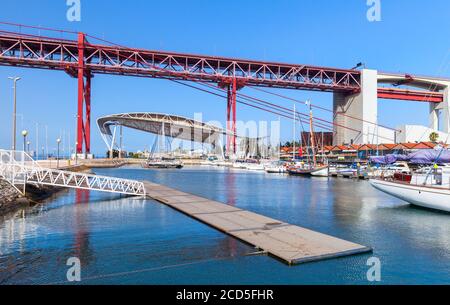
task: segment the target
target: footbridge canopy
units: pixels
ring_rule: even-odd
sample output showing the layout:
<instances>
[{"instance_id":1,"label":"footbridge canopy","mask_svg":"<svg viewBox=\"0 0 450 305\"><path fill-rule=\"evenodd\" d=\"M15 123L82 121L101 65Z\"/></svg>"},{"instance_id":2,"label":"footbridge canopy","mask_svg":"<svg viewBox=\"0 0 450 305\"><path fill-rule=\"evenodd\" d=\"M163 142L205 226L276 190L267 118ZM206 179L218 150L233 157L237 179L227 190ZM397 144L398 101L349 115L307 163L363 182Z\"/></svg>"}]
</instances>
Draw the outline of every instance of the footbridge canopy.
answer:
<instances>
[{"instance_id":1,"label":"footbridge canopy","mask_svg":"<svg viewBox=\"0 0 450 305\"><path fill-rule=\"evenodd\" d=\"M113 136L114 134L112 127L117 126L122 126L158 135L162 135L173 138L201 143L212 143L222 136L227 135L227 131L216 126L191 119L179 116L155 113L146 113L128 113L109 115L98 119L97 122L100 130L103 136Z\"/></svg>"}]
</instances>

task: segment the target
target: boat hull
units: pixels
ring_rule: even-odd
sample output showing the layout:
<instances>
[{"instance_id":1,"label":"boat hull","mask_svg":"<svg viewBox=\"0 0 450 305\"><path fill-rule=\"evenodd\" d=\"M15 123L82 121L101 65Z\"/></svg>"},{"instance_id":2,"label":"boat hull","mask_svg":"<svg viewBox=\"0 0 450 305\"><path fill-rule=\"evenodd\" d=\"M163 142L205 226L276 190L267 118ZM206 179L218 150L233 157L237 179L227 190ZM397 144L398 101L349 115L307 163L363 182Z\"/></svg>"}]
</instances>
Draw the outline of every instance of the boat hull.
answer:
<instances>
[{"instance_id":1,"label":"boat hull","mask_svg":"<svg viewBox=\"0 0 450 305\"><path fill-rule=\"evenodd\" d=\"M267 168L265 169L267 173L285 173L286 171L287 170L283 167L275 167L271 168Z\"/></svg>"},{"instance_id":2,"label":"boat hull","mask_svg":"<svg viewBox=\"0 0 450 305\"><path fill-rule=\"evenodd\" d=\"M323 167L311 169L296 169L294 168L288 169L288 173L291 175L304 176L328 176L328 167L326 166L327 167Z\"/></svg>"},{"instance_id":3,"label":"boat hull","mask_svg":"<svg viewBox=\"0 0 450 305\"><path fill-rule=\"evenodd\" d=\"M264 171L264 166L259 164L250 164L246 166L245 169L252 171Z\"/></svg>"},{"instance_id":4,"label":"boat hull","mask_svg":"<svg viewBox=\"0 0 450 305\"><path fill-rule=\"evenodd\" d=\"M310 174L310 170L306 170L292 169L288 169L288 171L289 175L300 176L309 176Z\"/></svg>"},{"instance_id":5,"label":"boat hull","mask_svg":"<svg viewBox=\"0 0 450 305\"><path fill-rule=\"evenodd\" d=\"M329 175L329 169L328 167L324 167L322 168L311 172L312 177L313 176L322 177L328 177Z\"/></svg>"},{"instance_id":6,"label":"boat hull","mask_svg":"<svg viewBox=\"0 0 450 305\"><path fill-rule=\"evenodd\" d=\"M183 168L183 165L181 164L144 164L143 167L149 169L179 169Z\"/></svg>"},{"instance_id":7,"label":"boat hull","mask_svg":"<svg viewBox=\"0 0 450 305\"><path fill-rule=\"evenodd\" d=\"M432 209L450 212L450 190L446 189L440 189L438 188L410 185L406 183L391 182L382 180L373 179L369 181L373 187L381 191L414 205Z\"/></svg>"}]
</instances>

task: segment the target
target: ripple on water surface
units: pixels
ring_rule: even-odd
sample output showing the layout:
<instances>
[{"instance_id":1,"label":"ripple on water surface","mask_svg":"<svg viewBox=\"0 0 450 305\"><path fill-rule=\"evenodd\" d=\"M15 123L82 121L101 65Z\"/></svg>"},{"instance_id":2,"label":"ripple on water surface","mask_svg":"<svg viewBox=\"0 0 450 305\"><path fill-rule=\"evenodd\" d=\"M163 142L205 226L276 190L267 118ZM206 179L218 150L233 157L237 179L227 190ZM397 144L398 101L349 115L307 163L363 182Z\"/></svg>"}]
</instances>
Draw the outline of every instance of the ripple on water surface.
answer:
<instances>
[{"instance_id":1,"label":"ripple on water surface","mask_svg":"<svg viewBox=\"0 0 450 305\"><path fill-rule=\"evenodd\" d=\"M225 169L188 167L181 170L145 170L136 168L98 169L96 173L136 179L146 179L182 190L345 239L375 248L373 253L289 267L268 256L249 256L253 248L152 200L141 200L106 194L75 190L67 191L50 199L46 204L0 221L0 284L34 284L65 283L67 269L66 262L69 257L79 257L82 264L82 283L89 284L325 284L366 284L367 260L371 255L380 258L382 265L382 283L391 284L450 283L450 215L411 207L396 199L372 189L367 182L338 179L290 177Z\"/></svg>"}]
</instances>

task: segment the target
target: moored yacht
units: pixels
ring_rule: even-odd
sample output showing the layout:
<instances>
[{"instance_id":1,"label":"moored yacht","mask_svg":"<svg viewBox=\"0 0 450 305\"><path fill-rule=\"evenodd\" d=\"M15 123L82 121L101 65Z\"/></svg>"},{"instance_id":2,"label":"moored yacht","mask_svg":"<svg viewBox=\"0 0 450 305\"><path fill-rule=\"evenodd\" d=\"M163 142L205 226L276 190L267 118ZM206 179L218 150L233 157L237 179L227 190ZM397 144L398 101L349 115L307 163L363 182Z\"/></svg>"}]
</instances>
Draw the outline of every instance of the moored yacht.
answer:
<instances>
[{"instance_id":1,"label":"moored yacht","mask_svg":"<svg viewBox=\"0 0 450 305\"><path fill-rule=\"evenodd\" d=\"M437 166L416 172L411 175L402 174L401 177L396 174L396 179L391 180L379 179L374 179L370 180L371 185L375 188L381 191L415 205L427 208L450 212L450 166L444 166L442 167Z\"/></svg>"},{"instance_id":2,"label":"moored yacht","mask_svg":"<svg viewBox=\"0 0 450 305\"><path fill-rule=\"evenodd\" d=\"M322 166L318 166L312 170L310 174L313 176L322 177L328 177L329 175L329 167L328 165L324 165Z\"/></svg>"},{"instance_id":3,"label":"moored yacht","mask_svg":"<svg viewBox=\"0 0 450 305\"><path fill-rule=\"evenodd\" d=\"M302 163L298 166L289 167L287 172L291 175L303 175L312 176L329 177L329 168L328 164L319 164L316 157L315 144L315 139L313 127L313 117L312 106L309 102L310 108L310 139L312 154L312 162L307 164ZM323 149L323 142L322 147Z\"/></svg>"},{"instance_id":4,"label":"moored yacht","mask_svg":"<svg viewBox=\"0 0 450 305\"><path fill-rule=\"evenodd\" d=\"M144 168L156 168L160 169L175 168L179 169L184 167L182 166L184 166L182 162L173 158L166 158L162 157L164 158L151 158L146 161L143 165Z\"/></svg>"},{"instance_id":5,"label":"moored yacht","mask_svg":"<svg viewBox=\"0 0 450 305\"><path fill-rule=\"evenodd\" d=\"M266 166L265 167L265 171L268 173L285 173L287 172L287 168L285 163L281 161L277 161L279 162L274 162Z\"/></svg>"},{"instance_id":6,"label":"moored yacht","mask_svg":"<svg viewBox=\"0 0 450 305\"><path fill-rule=\"evenodd\" d=\"M307 165L303 165L305 166L297 166L289 167L287 172L291 175L304 176L323 176L327 177L328 175L328 169L329 169L328 165L323 165L321 166L317 165L313 166Z\"/></svg>"}]
</instances>

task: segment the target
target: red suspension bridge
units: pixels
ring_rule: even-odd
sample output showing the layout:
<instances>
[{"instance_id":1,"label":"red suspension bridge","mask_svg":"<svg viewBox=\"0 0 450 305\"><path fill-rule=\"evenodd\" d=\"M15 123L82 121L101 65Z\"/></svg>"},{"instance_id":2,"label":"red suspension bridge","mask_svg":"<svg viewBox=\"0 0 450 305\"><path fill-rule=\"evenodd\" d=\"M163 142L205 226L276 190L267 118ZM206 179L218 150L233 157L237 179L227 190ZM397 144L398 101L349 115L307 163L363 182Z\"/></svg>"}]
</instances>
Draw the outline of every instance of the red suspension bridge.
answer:
<instances>
[{"instance_id":1,"label":"red suspension bridge","mask_svg":"<svg viewBox=\"0 0 450 305\"><path fill-rule=\"evenodd\" d=\"M65 31L0 22L1 25L19 27L20 32L0 30L0 65L56 70L64 71L78 80L78 98L77 153L90 152L91 98L91 79L94 74L103 74L168 79L210 93L214 90L224 94L214 93L227 99L227 129L236 135L236 104L240 103L285 117L292 118L291 110L263 100L239 93L238 91L246 86L255 88L262 87L333 92L341 92L350 95L361 91L361 71L353 69L343 69L238 59L128 48L82 33ZM379 88L379 97L385 98L435 102L441 102L443 98L441 93L426 91L409 91L393 88ZM76 40L21 33L23 28L57 32L78 36ZM229 136L226 149L236 151L236 136ZM337 124L319 119L317 126L328 129L325 123ZM305 114L297 112L297 120L306 123ZM97 44L89 42L87 38L101 42ZM185 82L195 82L196 86Z\"/></svg>"}]
</instances>

